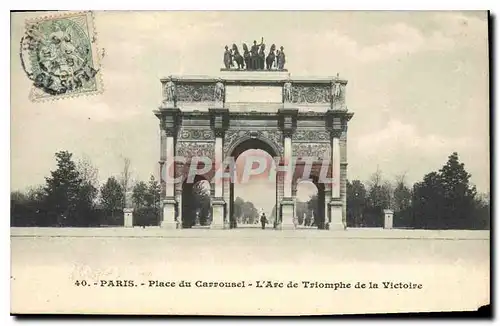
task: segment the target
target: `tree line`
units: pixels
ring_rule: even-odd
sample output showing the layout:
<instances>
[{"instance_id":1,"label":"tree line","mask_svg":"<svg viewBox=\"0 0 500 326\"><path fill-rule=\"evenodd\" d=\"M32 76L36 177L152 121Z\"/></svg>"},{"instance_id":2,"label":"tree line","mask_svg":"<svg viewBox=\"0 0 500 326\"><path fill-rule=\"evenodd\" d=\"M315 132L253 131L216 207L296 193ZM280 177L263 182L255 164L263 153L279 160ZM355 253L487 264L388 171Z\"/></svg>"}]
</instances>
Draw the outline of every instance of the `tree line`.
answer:
<instances>
[{"instance_id":1,"label":"tree line","mask_svg":"<svg viewBox=\"0 0 500 326\"><path fill-rule=\"evenodd\" d=\"M454 152L449 156L447 161L439 171L430 172L412 186L407 185L405 174L397 176L393 182L384 179L381 171L377 170L366 183L356 180L347 183L347 227L382 227L384 223L383 218L383 209L390 209L394 210L394 227L403 228L436 229L490 229L490 200L488 194L478 194L475 186L470 183L470 175L466 170L464 164L459 161L458 153Z\"/></svg>"},{"instance_id":2,"label":"tree line","mask_svg":"<svg viewBox=\"0 0 500 326\"><path fill-rule=\"evenodd\" d=\"M152 174L148 182L140 181L132 184L130 165L130 160L125 157L123 169L119 177L110 176L105 183L100 185L98 179L98 171L92 164L88 158L79 159L76 163L71 152L61 151L55 154L57 166L55 170L50 172L50 176L45 178L45 184L30 188L27 192L15 191L11 193L11 226L70 226L75 227L123 225L123 210L129 197L131 202L127 204L134 208L134 221L136 225L158 225L160 217L161 201L161 186Z\"/></svg>"},{"instance_id":3,"label":"tree line","mask_svg":"<svg viewBox=\"0 0 500 326\"><path fill-rule=\"evenodd\" d=\"M162 187L152 174L148 182L142 181L132 183L129 159L124 159L123 170L118 177L109 177L105 183L100 185L98 179L98 171L87 158L75 161L69 151L60 151L55 154L57 166L46 179L44 185L32 188L25 192L15 191L11 193L11 226L86 226L123 225L123 208L127 205L134 207L134 225L157 225L160 223ZM377 169L366 183L357 180L347 181L347 227L383 227L383 210L389 208L394 211L394 227L403 228L448 229L490 229L490 195L478 194L475 187L470 183L470 175L459 160L457 153L452 153L446 163L440 170L426 174L421 181L409 186L404 175L397 176L393 181L385 179L381 171ZM192 188L191 207L198 210L202 225L210 223L210 187L204 187L200 182ZM256 223L259 218L259 213L252 203L237 197L234 202L233 210L237 223ZM296 210L300 225L314 225L314 216L318 216L318 198L316 194L306 202L297 201ZM268 218L272 223L276 207Z\"/></svg>"}]
</instances>

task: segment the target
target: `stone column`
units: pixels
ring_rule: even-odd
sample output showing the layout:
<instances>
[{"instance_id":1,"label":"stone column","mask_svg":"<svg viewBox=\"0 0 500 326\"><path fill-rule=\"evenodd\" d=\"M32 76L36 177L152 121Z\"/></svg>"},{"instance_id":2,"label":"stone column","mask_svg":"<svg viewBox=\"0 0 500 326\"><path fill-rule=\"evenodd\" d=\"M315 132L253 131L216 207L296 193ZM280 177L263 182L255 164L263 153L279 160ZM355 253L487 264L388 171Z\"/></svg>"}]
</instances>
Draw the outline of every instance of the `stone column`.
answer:
<instances>
[{"instance_id":1,"label":"stone column","mask_svg":"<svg viewBox=\"0 0 500 326\"><path fill-rule=\"evenodd\" d=\"M213 168L215 169L214 178L214 193L212 197L212 218L211 229L223 229L228 228L225 219L225 209L226 203L224 199L223 186L224 188L224 181L222 177L225 174L220 169L224 169L223 162L223 144L224 134L228 124L228 110L223 109L223 102L221 101L215 103L218 108L210 109L211 115L211 124L215 135L214 158Z\"/></svg>"},{"instance_id":2,"label":"stone column","mask_svg":"<svg viewBox=\"0 0 500 326\"><path fill-rule=\"evenodd\" d=\"M218 175L223 175L220 173L215 176L214 191L214 195L212 205L212 219L211 228L218 229L223 229L225 225L224 214L224 206L225 202L223 198L223 180L218 178ZM221 168L222 163L223 139L221 133L216 133L215 144L215 166L216 171Z\"/></svg>"},{"instance_id":3,"label":"stone column","mask_svg":"<svg viewBox=\"0 0 500 326\"><path fill-rule=\"evenodd\" d=\"M284 134L284 167L288 170L284 172L283 181L283 197L281 205L282 209L282 229L295 229L294 216L294 202L292 196L292 186L291 177L289 174L289 164L291 164L292 155L291 142L291 134Z\"/></svg>"},{"instance_id":4,"label":"stone column","mask_svg":"<svg viewBox=\"0 0 500 326\"><path fill-rule=\"evenodd\" d=\"M176 204L175 195L175 186L174 182L175 176L175 168L174 155L175 157L174 148L174 136L172 132L168 132L165 143L165 150L166 154L165 161L165 198L163 202L163 219L161 224L161 228L176 229L177 225L175 215L175 208Z\"/></svg>"},{"instance_id":5,"label":"stone column","mask_svg":"<svg viewBox=\"0 0 500 326\"><path fill-rule=\"evenodd\" d=\"M341 184L340 175L340 165L341 161L340 154L340 144L341 126L338 121L334 121L333 129L331 131L331 176L332 180L331 189L331 196L329 205L330 209L330 220L328 226L328 230L342 230L346 228L343 220L343 205L340 194L340 188Z\"/></svg>"},{"instance_id":6,"label":"stone column","mask_svg":"<svg viewBox=\"0 0 500 326\"><path fill-rule=\"evenodd\" d=\"M299 110L295 109L284 109L280 111L281 117L280 121L284 139L283 142L283 162L282 171L284 172L283 185L283 197L281 201L281 210L282 216L281 225L281 229L295 229L294 216L294 201L292 195L292 186L293 172L292 161L292 135L296 126L296 116Z\"/></svg>"},{"instance_id":7,"label":"stone column","mask_svg":"<svg viewBox=\"0 0 500 326\"><path fill-rule=\"evenodd\" d=\"M293 205L293 209L294 215L293 213L294 219L294 224L296 228L298 225L297 206L297 188L298 180L294 180L296 181L292 181L292 193Z\"/></svg>"},{"instance_id":8,"label":"stone column","mask_svg":"<svg viewBox=\"0 0 500 326\"><path fill-rule=\"evenodd\" d=\"M161 120L161 140L162 146L160 155L164 157L163 161L165 162L163 168L164 188L165 196L163 200L163 209L162 220L160 225L162 228L175 229L177 228L176 216L175 211L176 206L175 189L175 164L174 160L175 154L175 144L179 121L180 111L179 109L169 108L170 109L161 110L157 115Z\"/></svg>"}]
</instances>

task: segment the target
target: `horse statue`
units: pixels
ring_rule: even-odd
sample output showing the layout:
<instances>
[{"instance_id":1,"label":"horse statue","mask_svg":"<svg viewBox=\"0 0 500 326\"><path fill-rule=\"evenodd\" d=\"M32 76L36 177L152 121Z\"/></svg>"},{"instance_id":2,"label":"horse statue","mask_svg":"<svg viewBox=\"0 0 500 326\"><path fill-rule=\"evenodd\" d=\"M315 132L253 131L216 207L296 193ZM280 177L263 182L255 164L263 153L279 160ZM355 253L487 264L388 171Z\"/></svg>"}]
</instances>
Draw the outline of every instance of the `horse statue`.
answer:
<instances>
[{"instance_id":1,"label":"horse statue","mask_svg":"<svg viewBox=\"0 0 500 326\"><path fill-rule=\"evenodd\" d=\"M251 60L251 56L248 48L246 44L247 43L243 43L242 47L243 47L244 54L243 55L246 69L249 70L251 69L251 63L250 65Z\"/></svg>"},{"instance_id":2,"label":"horse statue","mask_svg":"<svg viewBox=\"0 0 500 326\"><path fill-rule=\"evenodd\" d=\"M233 59L236 63L238 67L238 69L244 69L244 65L243 58L239 53L238 46L237 48L236 44L233 44L232 47L233 55Z\"/></svg>"},{"instance_id":3,"label":"horse statue","mask_svg":"<svg viewBox=\"0 0 500 326\"><path fill-rule=\"evenodd\" d=\"M266 59L266 68L267 70L271 70L275 61L276 57L275 52L276 48L275 44L272 44L270 51Z\"/></svg>"}]
</instances>

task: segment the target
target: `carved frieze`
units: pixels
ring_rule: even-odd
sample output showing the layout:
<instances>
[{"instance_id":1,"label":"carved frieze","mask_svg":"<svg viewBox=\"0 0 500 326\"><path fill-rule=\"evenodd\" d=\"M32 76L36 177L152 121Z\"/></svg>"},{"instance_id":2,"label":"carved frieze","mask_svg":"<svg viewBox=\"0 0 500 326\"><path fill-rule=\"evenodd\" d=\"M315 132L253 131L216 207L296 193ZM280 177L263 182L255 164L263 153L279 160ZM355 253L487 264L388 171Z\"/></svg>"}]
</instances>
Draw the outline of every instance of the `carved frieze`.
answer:
<instances>
[{"instance_id":1,"label":"carved frieze","mask_svg":"<svg viewBox=\"0 0 500 326\"><path fill-rule=\"evenodd\" d=\"M188 159L195 156L200 157L206 157L213 158L214 154L214 142L196 142L178 141L176 148L176 156L184 157L184 158Z\"/></svg>"},{"instance_id":2,"label":"carved frieze","mask_svg":"<svg viewBox=\"0 0 500 326\"><path fill-rule=\"evenodd\" d=\"M283 144L282 146L283 137L282 133L279 129L271 130L265 130L251 129L249 130L230 130L226 131L224 139L224 145L223 149L227 156L231 154L227 152L233 147L233 145L241 138L249 137L250 138L265 139L275 145L279 152L278 155L282 155L283 151Z\"/></svg>"},{"instance_id":3,"label":"carved frieze","mask_svg":"<svg viewBox=\"0 0 500 326\"><path fill-rule=\"evenodd\" d=\"M214 135L213 130L209 129L194 129L182 128L179 133L178 138L180 140L212 140L214 139Z\"/></svg>"},{"instance_id":4,"label":"carved frieze","mask_svg":"<svg viewBox=\"0 0 500 326\"><path fill-rule=\"evenodd\" d=\"M298 128L294 133L292 136L292 141L303 142L329 142L330 138L329 132L326 130L305 130Z\"/></svg>"},{"instance_id":5,"label":"carved frieze","mask_svg":"<svg viewBox=\"0 0 500 326\"><path fill-rule=\"evenodd\" d=\"M310 103L312 104L317 103L330 103L331 94L331 87L328 85L295 85L292 89L292 103Z\"/></svg>"},{"instance_id":6,"label":"carved frieze","mask_svg":"<svg viewBox=\"0 0 500 326\"><path fill-rule=\"evenodd\" d=\"M312 157L320 159L330 158L330 145L327 143L293 143L292 141L292 146L293 156L299 158Z\"/></svg>"},{"instance_id":7,"label":"carved frieze","mask_svg":"<svg viewBox=\"0 0 500 326\"><path fill-rule=\"evenodd\" d=\"M215 84L176 84L176 101L181 102L207 102L216 100L215 95L216 94L215 89Z\"/></svg>"}]
</instances>

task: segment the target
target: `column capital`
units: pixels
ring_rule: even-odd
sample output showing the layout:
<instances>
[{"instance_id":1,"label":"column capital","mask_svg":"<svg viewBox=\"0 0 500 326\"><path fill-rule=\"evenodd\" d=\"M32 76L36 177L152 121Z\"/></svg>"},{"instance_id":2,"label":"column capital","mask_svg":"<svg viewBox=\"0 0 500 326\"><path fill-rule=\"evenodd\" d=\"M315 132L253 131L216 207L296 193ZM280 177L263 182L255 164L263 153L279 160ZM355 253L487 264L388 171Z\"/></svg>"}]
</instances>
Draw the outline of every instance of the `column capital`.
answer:
<instances>
[{"instance_id":1,"label":"column capital","mask_svg":"<svg viewBox=\"0 0 500 326\"><path fill-rule=\"evenodd\" d=\"M216 138L217 137L223 138L224 136L225 131L228 129L229 125L229 110L227 109L213 108L215 109L209 109L210 115L210 124L214 132Z\"/></svg>"},{"instance_id":2,"label":"column capital","mask_svg":"<svg viewBox=\"0 0 500 326\"><path fill-rule=\"evenodd\" d=\"M334 110L330 110L326 112L325 121L325 128L329 131L332 138L340 138L342 132L347 132L347 125L348 121L352 118L353 114L347 112Z\"/></svg>"},{"instance_id":3,"label":"column capital","mask_svg":"<svg viewBox=\"0 0 500 326\"><path fill-rule=\"evenodd\" d=\"M293 134L297 126L297 121L298 109L290 109L286 108L288 109L280 109L278 110L279 120L279 126L282 131L284 136L287 137L291 137Z\"/></svg>"},{"instance_id":4,"label":"column capital","mask_svg":"<svg viewBox=\"0 0 500 326\"><path fill-rule=\"evenodd\" d=\"M161 110L155 111L155 115L157 116L160 121L160 129L165 132L167 137L175 137L177 133L178 129L181 124L182 116L180 109L169 109L167 110Z\"/></svg>"}]
</instances>

